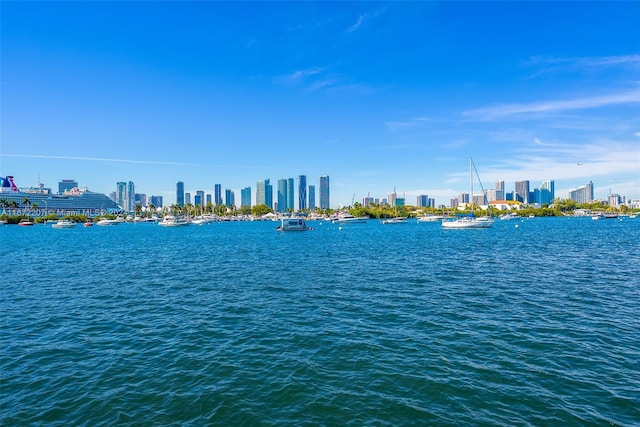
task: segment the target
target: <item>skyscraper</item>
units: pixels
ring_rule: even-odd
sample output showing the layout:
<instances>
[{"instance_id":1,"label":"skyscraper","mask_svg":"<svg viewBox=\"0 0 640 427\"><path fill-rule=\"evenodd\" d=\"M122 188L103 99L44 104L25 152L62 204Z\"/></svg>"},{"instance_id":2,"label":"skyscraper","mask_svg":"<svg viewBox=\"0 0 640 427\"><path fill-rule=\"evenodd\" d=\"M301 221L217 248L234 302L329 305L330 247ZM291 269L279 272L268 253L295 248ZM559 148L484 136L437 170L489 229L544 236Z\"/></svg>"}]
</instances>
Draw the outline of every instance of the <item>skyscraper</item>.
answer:
<instances>
[{"instance_id":1,"label":"skyscraper","mask_svg":"<svg viewBox=\"0 0 640 427\"><path fill-rule=\"evenodd\" d=\"M184 193L184 184L181 180L176 183L176 204L181 207L185 206Z\"/></svg>"},{"instance_id":2,"label":"skyscraper","mask_svg":"<svg viewBox=\"0 0 640 427\"><path fill-rule=\"evenodd\" d=\"M306 175L299 175L298 204L298 210L302 210L307 208L307 179Z\"/></svg>"},{"instance_id":3,"label":"skyscraper","mask_svg":"<svg viewBox=\"0 0 640 427\"><path fill-rule=\"evenodd\" d=\"M417 207L428 207L428 195L418 195L417 198Z\"/></svg>"},{"instance_id":4,"label":"skyscraper","mask_svg":"<svg viewBox=\"0 0 640 427\"><path fill-rule=\"evenodd\" d=\"M290 209L292 212L295 208L294 204L295 200L294 183L294 178L288 178L287 181L287 209Z\"/></svg>"},{"instance_id":5,"label":"skyscraper","mask_svg":"<svg viewBox=\"0 0 640 427\"><path fill-rule=\"evenodd\" d=\"M287 179L279 179L277 182L277 212L285 212L287 209L287 199L288 201L287 193L288 187L287 183Z\"/></svg>"},{"instance_id":6,"label":"skyscraper","mask_svg":"<svg viewBox=\"0 0 640 427\"><path fill-rule=\"evenodd\" d=\"M263 204L272 209L273 207L273 189L269 179L265 179L257 182L256 197L256 204L259 205Z\"/></svg>"},{"instance_id":7,"label":"skyscraper","mask_svg":"<svg viewBox=\"0 0 640 427\"><path fill-rule=\"evenodd\" d=\"M225 189L225 204L228 208L229 207L235 206L235 193L230 189Z\"/></svg>"},{"instance_id":8,"label":"skyscraper","mask_svg":"<svg viewBox=\"0 0 640 427\"><path fill-rule=\"evenodd\" d=\"M588 203L594 200L594 191L593 184L590 180L590 182L584 186L580 187L577 189L569 192L569 198L575 201L580 204Z\"/></svg>"},{"instance_id":9,"label":"skyscraper","mask_svg":"<svg viewBox=\"0 0 640 427\"><path fill-rule=\"evenodd\" d=\"M548 190L550 195L550 204L555 198L555 184L554 180L546 180L541 183L540 189Z\"/></svg>"},{"instance_id":10,"label":"skyscraper","mask_svg":"<svg viewBox=\"0 0 640 427\"><path fill-rule=\"evenodd\" d=\"M215 184L214 187L214 203L216 206L221 205L223 205L221 184Z\"/></svg>"},{"instance_id":11,"label":"skyscraper","mask_svg":"<svg viewBox=\"0 0 640 427\"><path fill-rule=\"evenodd\" d=\"M78 187L78 185L76 181L72 179L64 179L59 182L58 187L58 194L63 194L64 192Z\"/></svg>"},{"instance_id":12,"label":"skyscraper","mask_svg":"<svg viewBox=\"0 0 640 427\"><path fill-rule=\"evenodd\" d=\"M129 212L133 212L135 209L135 187L134 182L130 181L127 183L126 190L126 205L125 210Z\"/></svg>"},{"instance_id":13,"label":"skyscraper","mask_svg":"<svg viewBox=\"0 0 640 427\"><path fill-rule=\"evenodd\" d=\"M310 210L315 210L316 205L315 200L315 185L309 185L308 190L309 193L308 206Z\"/></svg>"},{"instance_id":14,"label":"skyscraper","mask_svg":"<svg viewBox=\"0 0 640 427\"><path fill-rule=\"evenodd\" d=\"M521 200L524 204L528 204L529 202L529 183L528 179L523 181L516 181L515 184L515 191L522 200Z\"/></svg>"},{"instance_id":15,"label":"skyscraper","mask_svg":"<svg viewBox=\"0 0 640 427\"><path fill-rule=\"evenodd\" d=\"M116 192L116 197L115 201L122 209L126 211L127 210L125 206L126 200L126 182L117 182L116 187L117 185Z\"/></svg>"},{"instance_id":16,"label":"skyscraper","mask_svg":"<svg viewBox=\"0 0 640 427\"><path fill-rule=\"evenodd\" d=\"M246 187L241 190L241 207L251 207L251 187Z\"/></svg>"},{"instance_id":17,"label":"skyscraper","mask_svg":"<svg viewBox=\"0 0 640 427\"><path fill-rule=\"evenodd\" d=\"M320 176L319 183L320 186L319 191L320 205L320 209L330 209L330 185L329 176L327 175L325 176Z\"/></svg>"}]
</instances>

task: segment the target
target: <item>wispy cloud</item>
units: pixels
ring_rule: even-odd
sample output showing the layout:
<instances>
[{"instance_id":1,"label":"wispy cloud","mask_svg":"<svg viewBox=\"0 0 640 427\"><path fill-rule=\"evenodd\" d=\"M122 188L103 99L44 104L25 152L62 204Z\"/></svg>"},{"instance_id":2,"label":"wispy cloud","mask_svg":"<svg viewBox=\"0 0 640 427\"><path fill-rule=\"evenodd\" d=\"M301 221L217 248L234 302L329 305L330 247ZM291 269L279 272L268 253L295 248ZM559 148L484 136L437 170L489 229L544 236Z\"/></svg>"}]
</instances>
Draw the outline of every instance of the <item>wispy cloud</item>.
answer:
<instances>
[{"instance_id":1,"label":"wispy cloud","mask_svg":"<svg viewBox=\"0 0 640 427\"><path fill-rule=\"evenodd\" d=\"M369 13L366 13L359 16L358 17L355 23L352 24L346 31L346 33L350 33L354 32L358 30L367 22L378 17L386 10L382 8Z\"/></svg>"},{"instance_id":2,"label":"wispy cloud","mask_svg":"<svg viewBox=\"0 0 640 427\"><path fill-rule=\"evenodd\" d=\"M376 89L372 88L365 84L350 81L347 77L331 72L325 67L312 67L312 68L297 70L287 75L276 77L274 83L288 87L292 87L305 92L315 92L322 91L328 93L347 93L357 95L365 95L376 91Z\"/></svg>"},{"instance_id":3,"label":"wispy cloud","mask_svg":"<svg viewBox=\"0 0 640 427\"><path fill-rule=\"evenodd\" d=\"M0 156L3 157L26 158L52 159L57 160L91 161L100 162L128 163L133 164L167 165L178 166L197 166L197 164L191 163L172 162L164 161L154 161L140 160L126 159L104 158L91 157L69 156L30 154L10 154L2 153Z\"/></svg>"},{"instance_id":4,"label":"wispy cloud","mask_svg":"<svg viewBox=\"0 0 640 427\"><path fill-rule=\"evenodd\" d=\"M537 77L544 74L567 71L571 72L601 69L607 69L613 67L640 67L640 55L622 55L618 56L592 57L560 57L534 56L525 61L525 65L532 68L537 69L532 77Z\"/></svg>"},{"instance_id":5,"label":"wispy cloud","mask_svg":"<svg viewBox=\"0 0 640 427\"><path fill-rule=\"evenodd\" d=\"M385 123L385 125L390 132L395 132L402 131L417 127L422 125L431 120L427 117L418 117L407 120L403 121L390 121Z\"/></svg>"},{"instance_id":6,"label":"wispy cloud","mask_svg":"<svg viewBox=\"0 0 640 427\"><path fill-rule=\"evenodd\" d=\"M481 121L489 121L498 119L531 114L550 113L569 110L578 110L625 104L640 103L640 90L634 89L629 91L612 94L593 97L580 98L568 100L556 100L522 104L511 104L487 107L468 111L463 113L469 119Z\"/></svg>"}]
</instances>

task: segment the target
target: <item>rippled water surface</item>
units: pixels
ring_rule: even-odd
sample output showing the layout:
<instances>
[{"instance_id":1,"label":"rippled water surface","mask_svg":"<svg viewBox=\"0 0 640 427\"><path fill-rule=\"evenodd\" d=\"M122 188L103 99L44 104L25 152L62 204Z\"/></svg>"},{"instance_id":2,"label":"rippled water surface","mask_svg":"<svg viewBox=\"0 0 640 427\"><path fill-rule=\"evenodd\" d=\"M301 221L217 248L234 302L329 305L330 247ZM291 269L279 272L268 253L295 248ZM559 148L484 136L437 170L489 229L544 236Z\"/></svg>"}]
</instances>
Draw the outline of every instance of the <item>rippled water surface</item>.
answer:
<instances>
[{"instance_id":1,"label":"rippled water surface","mask_svg":"<svg viewBox=\"0 0 640 427\"><path fill-rule=\"evenodd\" d=\"M0 424L5 425L408 425L639 425L640 417L640 219L594 221L577 218L499 221L488 230L444 230L436 223L338 225L316 222L314 232L278 233L273 222L225 223L170 229L147 224L67 229L0 226L4 257L0 267Z\"/></svg>"}]
</instances>

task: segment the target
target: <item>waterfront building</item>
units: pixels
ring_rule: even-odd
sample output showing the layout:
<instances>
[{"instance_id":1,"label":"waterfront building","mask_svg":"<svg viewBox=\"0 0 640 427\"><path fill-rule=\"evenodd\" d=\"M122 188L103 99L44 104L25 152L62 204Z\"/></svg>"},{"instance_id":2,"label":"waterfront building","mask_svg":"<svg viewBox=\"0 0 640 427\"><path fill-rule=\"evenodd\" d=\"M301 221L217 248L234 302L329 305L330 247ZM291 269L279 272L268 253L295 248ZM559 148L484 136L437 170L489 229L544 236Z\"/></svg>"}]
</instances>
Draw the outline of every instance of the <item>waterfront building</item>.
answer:
<instances>
[{"instance_id":1,"label":"waterfront building","mask_svg":"<svg viewBox=\"0 0 640 427\"><path fill-rule=\"evenodd\" d=\"M126 206L125 208L126 192L126 182L117 182L116 185L116 196L115 201L123 210L127 211Z\"/></svg>"},{"instance_id":2,"label":"waterfront building","mask_svg":"<svg viewBox=\"0 0 640 427\"><path fill-rule=\"evenodd\" d=\"M594 189L593 184L591 181L584 186L582 186L575 190L569 191L569 198L579 204L589 203L594 200Z\"/></svg>"},{"instance_id":3,"label":"waterfront building","mask_svg":"<svg viewBox=\"0 0 640 427\"><path fill-rule=\"evenodd\" d=\"M395 201L394 206L398 207L402 207L405 206L405 199L403 196L402 198L396 197Z\"/></svg>"},{"instance_id":4,"label":"waterfront building","mask_svg":"<svg viewBox=\"0 0 640 427\"><path fill-rule=\"evenodd\" d=\"M368 207L372 205L373 203L377 203L376 199L375 199L372 197L366 196L368 197L363 198L363 206Z\"/></svg>"},{"instance_id":5,"label":"waterfront building","mask_svg":"<svg viewBox=\"0 0 640 427\"><path fill-rule=\"evenodd\" d=\"M308 200L308 206L309 210L313 211L316 207L315 198L315 185L309 185L308 188L309 195Z\"/></svg>"},{"instance_id":6,"label":"waterfront building","mask_svg":"<svg viewBox=\"0 0 640 427\"><path fill-rule=\"evenodd\" d=\"M194 204L197 205L204 206L205 198L204 193L205 195L204 191L199 190L197 191L196 192L196 199L194 199Z\"/></svg>"},{"instance_id":7,"label":"waterfront building","mask_svg":"<svg viewBox=\"0 0 640 427\"><path fill-rule=\"evenodd\" d=\"M223 204L222 195L222 191L221 184L214 184L214 203L216 206L221 205Z\"/></svg>"},{"instance_id":8,"label":"waterfront building","mask_svg":"<svg viewBox=\"0 0 640 427\"><path fill-rule=\"evenodd\" d=\"M270 179L265 179L261 181L258 181L256 187L256 204L259 205L263 204L272 209L273 207L273 187L270 183Z\"/></svg>"},{"instance_id":9,"label":"waterfront building","mask_svg":"<svg viewBox=\"0 0 640 427\"><path fill-rule=\"evenodd\" d=\"M295 205L294 207L295 198L294 185L295 187L294 179L292 178L288 178L287 181L287 190L286 205L286 209L291 209L289 210L294 211Z\"/></svg>"},{"instance_id":10,"label":"waterfront building","mask_svg":"<svg viewBox=\"0 0 640 427\"><path fill-rule=\"evenodd\" d=\"M110 192L108 197L109 197L110 201L111 199L115 204L117 201L117 195L115 191L112 192Z\"/></svg>"},{"instance_id":11,"label":"waterfront building","mask_svg":"<svg viewBox=\"0 0 640 427\"><path fill-rule=\"evenodd\" d=\"M181 207L183 207L185 203L184 183L182 181L178 181L176 184L176 204Z\"/></svg>"},{"instance_id":12,"label":"waterfront building","mask_svg":"<svg viewBox=\"0 0 640 427\"><path fill-rule=\"evenodd\" d=\"M252 206L251 201L251 187L246 187L241 190L241 207L250 207Z\"/></svg>"},{"instance_id":13,"label":"waterfront building","mask_svg":"<svg viewBox=\"0 0 640 427\"><path fill-rule=\"evenodd\" d=\"M139 205L142 207L147 207L147 198L146 194L136 193L135 196L135 206Z\"/></svg>"},{"instance_id":14,"label":"waterfront building","mask_svg":"<svg viewBox=\"0 0 640 427\"><path fill-rule=\"evenodd\" d=\"M320 176L319 183L320 187L319 189L320 205L320 209L324 210L330 208L330 183L329 176L327 175L325 176Z\"/></svg>"},{"instance_id":15,"label":"waterfront building","mask_svg":"<svg viewBox=\"0 0 640 427\"><path fill-rule=\"evenodd\" d=\"M545 190L549 192L550 201L547 203L551 203L555 198L555 184L554 180L546 180L541 183L540 188L540 189Z\"/></svg>"},{"instance_id":16,"label":"waterfront building","mask_svg":"<svg viewBox=\"0 0 640 427\"><path fill-rule=\"evenodd\" d=\"M188 192L187 191L184 195L184 199L185 205L187 205L191 204L191 194Z\"/></svg>"},{"instance_id":17,"label":"waterfront building","mask_svg":"<svg viewBox=\"0 0 640 427\"><path fill-rule=\"evenodd\" d=\"M499 181L495 181L494 185L494 189L500 191L498 190L502 190L504 193L504 181L498 180Z\"/></svg>"},{"instance_id":18,"label":"waterfront building","mask_svg":"<svg viewBox=\"0 0 640 427\"><path fill-rule=\"evenodd\" d=\"M276 210L279 212L284 212L287 210L288 190L288 184L287 179L278 179L277 184L277 203Z\"/></svg>"},{"instance_id":19,"label":"waterfront building","mask_svg":"<svg viewBox=\"0 0 640 427\"><path fill-rule=\"evenodd\" d=\"M529 194L529 188L530 184L528 180L524 180L522 181L516 181L515 184L515 192L520 196L521 200L524 204L528 204L530 199Z\"/></svg>"},{"instance_id":20,"label":"waterfront building","mask_svg":"<svg viewBox=\"0 0 640 427\"><path fill-rule=\"evenodd\" d=\"M428 205L428 195L418 195L417 197L417 201L416 206L419 207L427 207Z\"/></svg>"},{"instance_id":21,"label":"waterfront building","mask_svg":"<svg viewBox=\"0 0 640 427\"><path fill-rule=\"evenodd\" d=\"M70 191L75 188L78 188L78 184L75 180L71 179L62 179L58 184L58 194L62 194L66 191Z\"/></svg>"},{"instance_id":22,"label":"waterfront building","mask_svg":"<svg viewBox=\"0 0 640 427\"><path fill-rule=\"evenodd\" d=\"M435 208L436 204L435 199L433 198L429 198L428 201L428 207L433 208Z\"/></svg>"},{"instance_id":23,"label":"waterfront building","mask_svg":"<svg viewBox=\"0 0 640 427\"><path fill-rule=\"evenodd\" d=\"M207 193L206 196L206 205L208 205L212 204L212 194Z\"/></svg>"},{"instance_id":24,"label":"waterfront building","mask_svg":"<svg viewBox=\"0 0 640 427\"><path fill-rule=\"evenodd\" d=\"M458 202L457 206L460 206L465 205L470 203L470 198L468 193L463 193L465 192L458 194Z\"/></svg>"},{"instance_id":25,"label":"waterfront building","mask_svg":"<svg viewBox=\"0 0 640 427\"><path fill-rule=\"evenodd\" d=\"M152 204L157 208L162 208L163 206L163 196L150 196L151 204Z\"/></svg>"},{"instance_id":26,"label":"waterfront building","mask_svg":"<svg viewBox=\"0 0 640 427\"><path fill-rule=\"evenodd\" d=\"M619 207L624 203L623 198L618 194L608 194L607 199L609 206L618 208Z\"/></svg>"},{"instance_id":27,"label":"waterfront building","mask_svg":"<svg viewBox=\"0 0 640 427\"><path fill-rule=\"evenodd\" d=\"M450 207L453 208L457 208L459 204L459 199L457 198L454 198L450 199Z\"/></svg>"},{"instance_id":28,"label":"waterfront building","mask_svg":"<svg viewBox=\"0 0 640 427\"><path fill-rule=\"evenodd\" d=\"M230 189L226 189L225 192L225 204L228 208L229 207L235 206L235 193Z\"/></svg>"},{"instance_id":29,"label":"waterfront building","mask_svg":"<svg viewBox=\"0 0 640 427\"><path fill-rule=\"evenodd\" d=\"M396 202L397 200L397 194L394 189L394 190L392 193L388 193L388 194L387 198L389 202L389 206L397 206Z\"/></svg>"},{"instance_id":30,"label":"waterfront building","mask_svg":"<svg viewBox=\"0 0 640 427\"><path fill-rule=\"evenodd\" d=\"M298 209L303 210L307 208L307 179L306 175L301 175L299 176L298 199Z\"/></svg>"}]
</instances>

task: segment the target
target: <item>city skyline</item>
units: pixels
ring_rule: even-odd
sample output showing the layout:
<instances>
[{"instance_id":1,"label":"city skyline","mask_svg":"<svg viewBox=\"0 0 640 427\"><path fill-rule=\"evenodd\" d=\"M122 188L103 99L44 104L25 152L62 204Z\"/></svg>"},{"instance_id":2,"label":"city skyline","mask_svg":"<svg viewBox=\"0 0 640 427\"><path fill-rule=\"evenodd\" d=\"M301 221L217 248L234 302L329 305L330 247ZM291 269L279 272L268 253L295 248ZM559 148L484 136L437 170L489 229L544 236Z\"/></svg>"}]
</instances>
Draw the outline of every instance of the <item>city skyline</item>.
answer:
<instances>
[{"instance_id":1,"label":"city skyline","mask_svg":"<svg viewBox=\"0 0 640 427\"><path fill-rule=\"evenodd\" d=\"M473 157L483 183L529 181L534 189L544 180L555 180L555 197L568 198L569 191L593 182L595 199L606 200L609 192L640 200L640 93L638 75L640 64L639 2L388 2L362 3L340 2L247 3L213 2L4 2L2 16L0 175L14 175L21 186L72 178L93 191L110 194L117 183L133 181L144 194L162 196L166 205L174 202L176 180L186 183L185 192L209 191L216 182L235 192L236 202L249 185L255 198L255 183L269 176L274 187L280 177L310 177L318 207L322 190L317 177L331 176L331 208L361 201L370 194L382 197L394 189L410 202L425 193L440 205L468 190L468 157Z\"/></svg>"}]
</instances>

